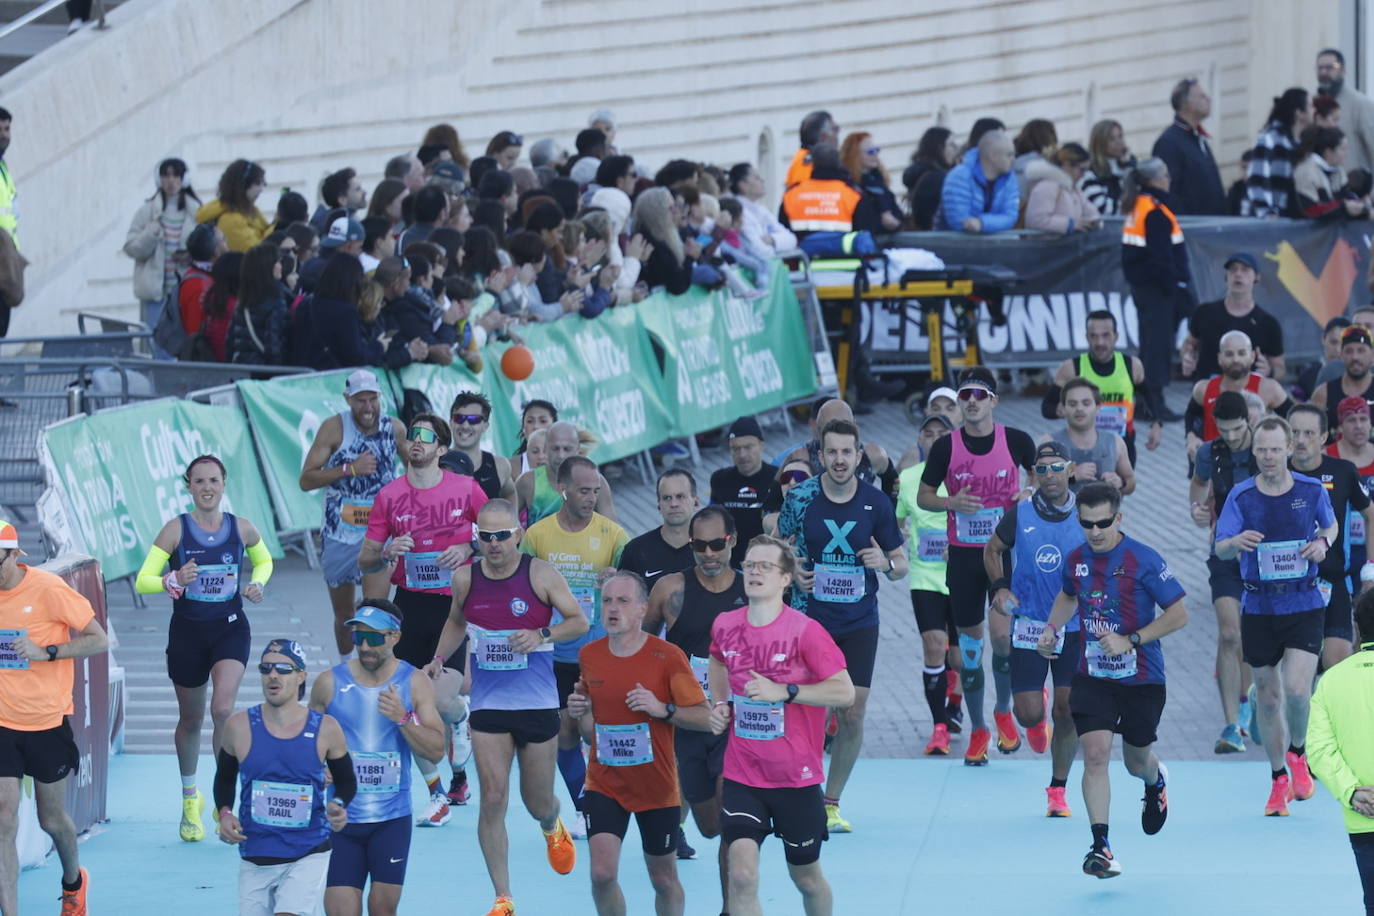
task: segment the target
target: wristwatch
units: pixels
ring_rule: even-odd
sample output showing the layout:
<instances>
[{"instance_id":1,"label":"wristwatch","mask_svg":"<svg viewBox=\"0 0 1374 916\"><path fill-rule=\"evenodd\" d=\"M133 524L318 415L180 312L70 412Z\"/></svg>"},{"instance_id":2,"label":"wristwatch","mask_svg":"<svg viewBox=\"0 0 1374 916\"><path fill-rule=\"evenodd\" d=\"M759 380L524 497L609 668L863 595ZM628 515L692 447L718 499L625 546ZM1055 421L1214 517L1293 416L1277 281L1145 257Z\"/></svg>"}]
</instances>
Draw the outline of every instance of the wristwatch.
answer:
<instances>
[{"instance_id":1,"label":"wristwatch","mask_svg":"<svg viewBox=\"0 0 1374 916\"><path fill-rule=\"evenodd\" d=\"M49 662L56 661L58 653L58 645L47 645L46 650Z\"/></svg>"},{"instance_id":2,"label":"wristwatch","mask_svg":"<svg viewBox=\"0 0 1374 916\"><path fill-rule=\"evenodd\" d=\"M786 687L787 696L783 702L790 703L794 701L798 695L799 691L799 686L796 684L788 684Z\"/></svg>"},{"instance_id":3,"label":"wristwatch","mask_svg":"<svg viewBox=\"0 0 1374 916\"><path fill-rule=\"evenodd\" d=\"M666 722L672 719L677 710L676 705L671 703L665 703L665 714L658 718L662 721Z\"/></svg>"},{"instance_id":4,"label":"wristwatch","mask_svg":"<svg viewBox=\"0 0 1374 916\"><path fill-rule=\"evenodd\" d=\"M1129 634L1129 641L1133 647L1139 647L1141 644L1141 637L1138 631Z\"/></svg>"},{"instance_id":5,"label":"wristwatch","mask_svg":"<svg viewBox=\"0 0 1374 916\"><path fill-rule=\"evenodd\" d=\"M542 642L547 642L551 641L551 628L546 626L539 629Z\"/></svg>"}]
</instances>

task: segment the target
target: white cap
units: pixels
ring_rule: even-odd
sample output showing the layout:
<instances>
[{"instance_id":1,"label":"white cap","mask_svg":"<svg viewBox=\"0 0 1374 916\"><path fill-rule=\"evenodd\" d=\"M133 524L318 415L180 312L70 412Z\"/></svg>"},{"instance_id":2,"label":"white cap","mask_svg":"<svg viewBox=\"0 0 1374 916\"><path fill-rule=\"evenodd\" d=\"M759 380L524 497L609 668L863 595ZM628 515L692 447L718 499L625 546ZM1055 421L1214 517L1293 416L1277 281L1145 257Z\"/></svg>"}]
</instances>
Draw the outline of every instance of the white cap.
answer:
<instances>
[{"instance_id":1,"label":"white cap","mask_svg":"<svg viewBox=\"0 0 1374 916\"><path fill-rule=\"evenodd\" d=\"M947 398L953 402L957 402L958 398L957 393L954 389L946 386L942 386L931 392L927 398L926 403L927 407L935 399L939 397L943 397Z\"/></svg>"},{"instance_id":2,"label":"white cap","mask_svg":"<svg viewBox=\"0 0 1374 916\"><path fill-rule=\"evenodd\" d=\"M376 374L368 369L359 369L351 373L347 380L345 390L345 397L351 397L364 392L372 392L381 393L380 385Z\"/></svg>"}]
</instances>

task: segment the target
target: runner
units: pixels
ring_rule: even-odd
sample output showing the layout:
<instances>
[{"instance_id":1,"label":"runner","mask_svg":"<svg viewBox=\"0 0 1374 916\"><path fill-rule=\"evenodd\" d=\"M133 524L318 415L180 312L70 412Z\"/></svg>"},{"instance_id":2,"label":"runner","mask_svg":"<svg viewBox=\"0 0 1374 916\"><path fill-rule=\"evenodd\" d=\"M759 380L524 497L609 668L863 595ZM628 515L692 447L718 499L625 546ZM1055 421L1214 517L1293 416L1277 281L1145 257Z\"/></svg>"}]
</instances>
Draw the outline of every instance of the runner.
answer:
<instances>
[{"instance_id":1,"label":"runner","mask_svg":"<svg viewBox=\"0 0 1374 916\"><path fill-rule=\"evenodd\" d=\"M1136 389L1144 383L1144 367L1139 357L1126 355L1118 351L1119 334L1116 316L1109 310L1095 310L1087 313L1085 325L1088 351L1063 361L1056 369L1052 385L1047 391L1041 408L1045 419L1054 420L1064 415L1061 408L1061 388L1071 379L1084 378L1097 385L1101 393L1101 408L1096 419L1097 428L1123 436L1131 466L1135 466L1137 459L1135 424ZM1162 424L1159 418L1150 418L1150 429L1146 444L1147 450L1154 451L1162 439Z\"/></svg>"},{"instance_id":2,"label":"runner","mask_svg":"<svg viewBox=\"0 0 1374 916\"><path fill-rule=\"evenodd\" d=\"M1243 589L1239 560L1221 560L1212 548L1206 560L1210 592L1216 617L1217 637L1215 672L1225 724L1213 748L1216 754L1244 752L1244 734L1252 728L1253 709L1249 704L1247 692L1252 676L1241 655L1241 597ZM1248 412L1243 396L1236 392L1223 392L1217 398L1213 411L1218 437L1200 446L1195 456L1189 494L1191 515L1195 526L1209 530L1209 545L1216 539L1210 534L1217 517L1234 487L1256 474Z\"/></svg>"},{"instance_id":3,"label":"runner","mask_svg":"<svg viewBox=\"0 0 1374 916\"><path fill-rule=\"evenodd\" d=\"M39 825L51 839L62 866L61 916L86 916L90 874L80 865L76 827L66 810L69 776L78 772L81 759L68 718L74 712L73 691L75 668L72 660L108 651L108 639L89 602L56 574L23 564L17 530L11 523L0 520L0 626L5 630L0 642L0 816L9 829L0 850L0 913L19 914L18 886L19 870L16 827L22 795L31 793L22 783L30 776Z\"/></svg>"},{"instance_id":4,"label":"runner","mask_svg":"<svg viewBox=\"0 0 1374 916\"><path fill-rule=\"evenodd\" d=\"M1191 460L1202 443L1216 439L1219 434L1214 415L1214 406L1221 393L1250 391L1258 395L1266 407L1281 415L1286 414L1291 401L1281 385L1275 380L1251 371L1255 357L1250 338L1243 331L1229 331L1221 337L1218 359L1221 371L1219 375L1195 383L1185 414L1185 423L1187 452Z\"/></svg>"},{"instance_id":5,"label":"runner","mask_svg":"<svg viewBox=\"0 0 1374 916\"><path fill-rule=\"evenodd\" d=\"M665 638L685 653L694 672L709 696L709 654L712 624L721 613L746 605L743 578L729 564L737 534L733 515L720 506L712 505L700 509L689 522L694 568L663 576L651 593L643 627L647 633L657 633L660 627L666 627ZM726 736L695 731L678 731L673 738L681 793L703 838L712 839L720 835L720 807ZM728 846L720 842L718 854L724 912L728 912ZM686 841L680 826L677 834L678 855L681 859Z\"/></svg>"},{"instance_id":6,"label":"runner","mask_svg":"<svg viewBox=\"0 0 1374 916\"><path fill-rule=\"evenodd\" d=\"M1117 488L1124 496L1133 493L1136 486L1135 473L1122 437L1115 432L1100 425L1101 407L1101 393L1097 386L1086 378L1077 377L1068 380L1061 389L1061 405L1065 421L1065 426L1043 437L1041 441L1053 441L1061 445L1074 465L1074 476L1069 485L1075 493L1085 484L1099 479Z\"/></svg>"},{"instance_id":7,"label":"runner","mask_svg":"<svg viewBox=\"0 0 1374 916\"><path fill-rule=\"evenodd\" d=\"M618 566L629 539L621 527L596 511L604 481L591 460L575 455L562 460L557 478L562 504L555 514L532 526L520 546L524 552L549 562L565 578L591 627L586 634L555 645L553 652L559 707L563 712L558 738L558 767L577 812L571 827L574 838L586 837L581 801L586 769L580 733L576 720L565 712L568 697L581 675L576 656L583 645L604 635L600 614L601 584Z\"/></svg>"},{"instance_id":8,"label":"runner","mask_svg":"<svg viewBox=\"0 0 1374 916\"><path fill-rule=\"evenodd\" d=\"M816 438L800 445L784 458L781 466L798 459L807 462L813 476L819 476L824 470L824 459L821 453L820 432L832 422L837 420L855 424L853 408L844 400L835 398L819 402L814 418L813 433ZM884 449L875 442L863 442L858 467L853 471L858 480L876 487L889 494L893 491L897 477L897 470Z\"/></svg>"},{"instance_id":9,"label":"runner","mask_svg":"<svg viewBox=\"0 0 1374 916\"><path fill-rule=\"evenodd\" d=\"M563 500L560 488L556 484L562 462L569 457L580 455L581 445L580 436L576 425L560 420L547 428L546 441L547 458L544 466L523 473L516 482L517 505L531 528L537 522L558 512ZM601 489L595 511L614 521L614 504L610 488L605 478L598 472Z\"/></svg>"},{"instance_id":10,"label":"runner","mask_svg":"<svg viewBox=\"0 0 1374 916\"><path fill-rule=\"evenodd\" d=\"M689 522L699 505L696 481L690 472L680 467L663 470L656 482L657 505L663 524L631 540L624 550L618 567L641 576L650 590L664 574L679 572L692 566L693 556L690 544Z\"/></svg>"},{"instance_id":11,"label":"runner","mask_svg":"<svg viewBox=\"0 0 1374 916\"><path fill-rule=\"evenodd\" d=\"M983 626L989 586L983 561L983 548L1008 508L1031 492L1020 488L1019 467L1031 473L1035 462L1036 444L1026 432L994 422L997 399L995 375L985 367L972 367L962 374L958 394L964 427L933 444L920 483L917 501L921 509L947 512L946 530L949 543L946 578L958 631L962 665L961 680L973 729L964 756L965 765L986 766L990 736L984 717ZM1020 748L1020 736L1011 713L1010 619L1000 613L988 619L993 651L993 671L996 694L994 717L998 731L998 750L1006 754ZM937 488L944 483L951 496L939 497Z\"/></svg>"},{"instance_id":12,"label":"runner","mask_svg":"<svg viewBox=\"0 0 1374 916\"><path fill-rule=\"evenodd\" d=\"M925 420L934 415L940 415L946 419L951 429L957 429L963 420L958 407L957 393L951 388L942 386L935 389L927 395L926 406L917 423L918 431L923 428ZM908 447L899 460L899 487L901 473L907 468L924 462L927 452L918 442Z\"/></svg>"},{"instance_id":13,"label":"runner","mask_svg":"<svg viewBox=\"0 0 1374 916\"><path fill-rule=\"evenodd\" d=\"M834 738L824 800L828 831L850 833L853 827L841 816L839 802L862 746L865 711L879 642L878 572L895 582L907 574L906 552L891 502L875 487L856 479L860 450L859 430L850 422L835 419L822 428L820 436L824 474L799 485L787 497L779 523L780 536L790 538L805 567L799 570L794 597L799 610L821 623L843 653L856 698L839 716L839 728Z\"/></svg>"},{"instance_id":14,"label":"runner","mask_svg":"<svg viewBox=\"0 0 1374 916\"><path fill-rule=\"evenodd\" d=\"M1070 708L1083 752L1084 771L1082 789L1094 842L1082 865L1085 874L1105 879L1119 875L1122 869L1107 840L1111 789L1108 772L1115 732L1122 735L1122 758L1128 772L1145 783L1141 822L1146 835L1158 834L1167 817L1167 770L1152 750L1166 697L1164 659L1159 640L1187 624L1184 590L1157 551L1121 533L1120 494L1108 484L1096 482L1077 493L1077 513L1087 541L1067 554L1062 571L1062 589L1039 641L1039 654L1054 661L1059 632L1077 614L1082 642L1070 696Z\"/></svg>"},{"instance_id":15,"label":"runner","mask_svg":"<svg viewBox=\"0 0 1374 916\"><path fill-rule=\"evenodd\" d=\"M628 911L618 878L621 849L632 813L637 824L648 873L655 892L655 914L682 916L685 896L677 875L675 850L680 818L677 769L672 746L681 729L707 732L711 716L705 695L682 650L641 629L648 606L644 582L637 574L622 570L612 575L602 588L604 626L608 636L584 645L579 654L582 677L568 701L568 713L579 721L583 738L592 746L583 801L588 823L593 898L599 916L624 916Z\"/></svg>"},{"instance_id":16,"label":"runner","mask_svg":"<svg viewBox=\"0 0 1374 916\"><path fill-rule=\"evenodd\" d=\"M806 916L831 916L834 896L820 866L821 842L827 838L826 815L820 785L823 778L823 745L827 708L845 708L855 700L855 690L844 665L844 655L818 622L783 603L783 594L798 571L796 558L787 543L761 535L751 542L743 568L748 606L720 614L712 626L709 673L712 732L720 736L734 723L725 753L721 828L729 860L729 898L732 916L761 916L758 869L762 842L770 833L781 837L790 876L801 895ZM791 647L787 653L778 653L779 646Z\"/></svg>"},{"instance_id":17,"label":"runner","mask_svg":"<svg viewBox=\"0 0 1374 916\"><path fill-rule=\"evenodd\" d=\"M764 437L760 426L753 416L738 418L729 428L727 436L732 465L714 471L710 479L710 503L724 506L733 517L739 535L730 563L736 567L742 560L748 540L763 532L763 518L766 506L775 505L780 507L782 500L780 487L777 481L779 470L777 466L763 461Z\"/></svg>"},{"instance_id":18,"label":"runner","mask_svg":"<svg viewBox=\"0 0 1374 916\"><path fill-rule=\"evenodd\" d=\"M1238 555L1245 589L1242 604L1242 651L1254 674L1261 731L1272 772L1272 785L1265 816L1288 816L1288 801L1309 799L1315 792L1304 751L1309 702L1325 624L1324 602L1317 585L1318 568L1339 531L1329 498L1320 481L1290 472L1287 463L1293 450L1291 429L1285 420L1271 416L1256 426L1254 448L1259 475L1235 486L1216 525L1216 554L1225 560ZM1289 738L1285 753L1285 724Z\"/></svg>"},{"instance_id":19,"label":"runner","mask_svg":"<svg viewBox=\"0 0 1374 916\"><path fill-rule=\"evenodd\" d=\"M993 595L992 608L1012 617L1012 669L1013 709L1018 722L1024 727L1032 750L1040 754L1051 748L1052 778L1046 790L1048 817L1069 817L1072 813L1066 799L1067 778L1079 746L1069 707L1070 691L1079 652L1079 625L1075 616L1061 630L1055 648L1058 658L1050 665L1037 652L1039 638L1061 589L1064 557L1084 543L1083 531L1077 519L1071 482L1076 470L1066 447L1056 441L1039 444L1036 454L1035 477L1039 485L1032 496L1004 515L983 553ZM1045 676L1053 678L1053 730L1047 722ZM1004 556L1010 552L1013 563L1008 575ZM1063 391L1074 392L1073 381Z\"/></svg>"},{"instance_id":20,"label":"runner","mask_svg":"<svg viewBox=\"0 0 1374 916\"><path fill-rule=\"evenodd\" d=\"M764 531L771 536L776 536L778 523L786 496L798 485L812 478L809 464L806 460L790 459L784 464L778 473L778 490L774 498L765 508L763 519Z\"/></svg>"},{"instance_id":21,"label":"runner","mask_svg":"<svg viewBox=\"0 0 1374 916\"><path fill-rule=\"evenodd\" d=\"M450 418L453 446L440 457L440 466L446 470L473 477L489 499L499 498L514 499L515 487L510 460L482 449L481 442L490 429L491 404L487 398L477 392L465 391L455 396L450 408ZM466 470L462 465L466 458Z\"/></svg>"},{"instance_id":22,"label":"runner","mask_svg":"<svg viewBox=\"0 0 1374 916\"><path fill-rule=\"evenodd\" d=\"M922 641L924 694L932 717L932 735L923 752L927 755L949 755L951 733L961 732L962 713L958 698L958 653L949 650L958 641L946 578L947 533L944 513L924 510L917 503L920 478L925 466L924 461L934 443L952 431L953 424L942 413L929 413L923 421L918 432L918 462L900 471L896 519L905 524L909 569L909 585L913 610ZM936 492L942 497L948 495L942 483Z\"/></svg>"},{"instance_id":23,"label":"runner","mask_svg":"<svg viewBox=\"0 0 1374 916\"><path fill-rule=\"evenodd\" d=\"M348 627L344 623L356 608L356 588L363 581L357 558L367 526L367 520L379 489L396 477L396 458L407 458L404 423L381 413L380 383L372 371L360 368L348 376L343 396L349 408L323 421L305 458L298 485L304 492L325 488L323 522L321 528L321 564L333 611L336 646L342 661L352 657L353 648ZM385 589L385 571L374 574L378 580L363 591L376 594Z\"/></svg>"},{"instance_id":24,"label":"runner","mask_svg":"<svg viewBox=\"0 0 1374 916\"><path fill-rule=\"evenodd\" d=\"M521 413L520 443L512 460L520 459L520 476L538 466L528 461L528 452L531 439L534 432L541 429L545 431L558 420L558 409L550 402L542 399L534 399L524 403Z\"/></svg>"},{"instance_id":25,"label":"runner","mask_svg":"<svg viewBox=\"0 0 1374 916\"><path fill-rule=\"evenodd\" d=\"M240 916L305 916L316 913L324 891L333 835L348 823L347 807L357 792L356 776L342 730L333 717L302 706L307 676L304 649L293 640L272 640L263 651L259 665L265 702L231 715L224 728L223 746L218 750L214 789L220 840L239 847L241 858L238 892ZM325 764L333 783L326 804ZM234 812L235 788L240 802Z\"/></svg>"},{"instance_id":26,"label":"runner","mask_svg":"<svg viewBox=\"0 0 1374 916\"><path fill-rule=\"evenodd\" d=\"M1371 337L1371 330L1364 325L1356 324L1345 329L1341 335L1340 358L1345 370L1341 376L1318 387L1311 397L1311 403L1326 410L1328 427L1334 429L1339 425L1338 405L1347 397L1357 397L1365 400L1367 404L1374 405L1374 379L1369 372L1374 361L1374 341Z\"/></svg>"},{"instance_id":27,"label":"runner","mask_svg":"<svg viewBox=\"0 0 1374 916\"><path fill-rule=\"evenodd\" d=\"M1343 399L1338 408L1339 423L1337 440L1326 448L1326 454L1343 459L1353 464L1367 493L1374 484L1374 445L1370 441L1370 406L1364 398L1354 396ZM1361 515L1351 517L1348 543L1350 555L1347 564L1350 590L1357 593L1369 587L1371 576L1366 574L1368 563L1368 529Z\"/></svg>"},{"instance_id":28,"label":"runner","mask_svg":"<svg viewBox=\"0 0 1374 916\"><path fill-rule=\"evenodd\" d=\"M1322 591L1326 607L1321 667L1327 671L1352 653L1354 636L1350 594L1346 571L1351 568L1347 532L1356 518L1363 522L1362 529L1367 531L1374 522L1374 508L1355 468L1350 462L1323 453L1322 449L1327 433L1324 411L1314 405L1300 404L1292 408L1287 419L1294 433L1294 449L1289 464L1291 470L1319 480L1327 491L1338 525L1338 531L1331 548L1319 569L1318 587Z\"/></svg>"},{"instance_id":29,"label":"runner","mask_svg":"<svg viewBox=\"0 0 1374 916\"><path fill-rule=\"evenodd\" d=\"M588 630L588 621L564 578L548 562L524 555L520 549L523 532L511 502L497 498L484 506L478 517L477 546L481 561L455 571L451 609L438 645L440 654L452 651L467 641L471 655L472 695L471 731L480 787L478 838L497 899L487 916L511 916L515 913L509 871L508 841L505 823L512 762L519 759L521 799L544 833L550 865L561 875L572 872L577 852L559 814L559 803L553 789L559 699L551 645L581 638ZM432 676L442 669L437 657L428 670Z\"/></svg>"},{"instance_id":30,"label":"runner","mask_svg":"<svg viewBox=\"0 0 1374 916\"><path fill-rule=\"evenodd\" d=\"M204 839L203 813L204 797L195 784L206 701L206 683L211 681L212 752L218 750L225 722L231 715L250 649L251 631L241 600L260 603L274 563L253 522L221 510L227 472L219 458L205 454L192 460L182 476L193 503L192 510L168 521L157 535L138 573L135 588L141 595L166 591L172 598L172 616L168 627L167 670L177 696L178 716L174 737L182 784L182 813L178 835L188 843ZM252 565L251 581L241 588L242 564L245 551Z\"/></svg>"},{"instance_id":31,"label":"runner","mask_svg":"<svg viewBox=\"0 0 1374 916\"><path fill-rule=\"evenodd\" d=\"M402 629L402 613L392 602L373 598L361 606L348 621L350 640L357 648L357 658L342 662L317 677L310 692L310 709L331 715L342 729L354 764L358 792L351 804L348 824L336 835L330 857L324 901L327 916L359 916L363 910L363 892L370 875L372 882L367 908L369 916L393 916L397 911L407 868L411 839L410 759L413 753L436 759L444 754L445 728L434 705L433 690L427 677L408 663L394 657L393 650Z\"/></svg>"},{"instance_id":32,"label":"runner","mask_svg":"<svg viewBox=\"0 0 1374 916\"><path fill-rule=\"evenodd\" d=\"M451 444L450 430L442 418L422 412L414 417L407 433L409 459L405 475L385 485L376 497L358 562L364 573L379 572L394 562L390 580L396 587L394 600L407 624L393 649L395 656L417 668L424 668L434 656L439 636L449 612L451 574L472 556L472 523L487 498L475 480L439 468L438 460ZM435 762L421 756L414 757L430 793L430 803L417 821L418 826L443 826L450 818L450 803ZM456 687L461 679L453 675L436 685L436 705L448 725L461 721L467 710ZM454 797L465 797L462 788L466 781L460 764L452 764ZM462 661L456 660L449 666L457 670ZM366 595L364 601L385 595Z\"/></svg>"}]
</instances>

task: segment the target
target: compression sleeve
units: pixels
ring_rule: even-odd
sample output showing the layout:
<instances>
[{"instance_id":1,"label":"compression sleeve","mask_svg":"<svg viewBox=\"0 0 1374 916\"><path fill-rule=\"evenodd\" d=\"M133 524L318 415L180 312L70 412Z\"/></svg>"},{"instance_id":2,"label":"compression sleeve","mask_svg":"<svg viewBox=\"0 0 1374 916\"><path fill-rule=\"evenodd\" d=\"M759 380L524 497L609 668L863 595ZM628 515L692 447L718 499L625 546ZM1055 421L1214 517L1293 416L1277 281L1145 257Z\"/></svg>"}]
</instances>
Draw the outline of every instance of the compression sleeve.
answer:
<instances>
[{"instance_id":1,"label":"compression sleeve","mask_svg":"<svg viewBox=\"0 0 1374 916\"><path fill-rule=\"evenodd\" d=\"M235 791L238 776L239 764L238 758L222 749L218 752L217 765L213 786L213 794L216 813L226 807L233 808Z\"/></svg>"},{"instance_id":2,"label":"compression sleeve","mask_svg":"<svg viewBox=\"0 0 1374 916\"><path fill-rule=\"evenodd\" d=\"M264 542L260 539L257 543L247 548L247 555L253 565L253 569L250 581L261 586L265 586L271 577L273 570L273 561Z\"/></svg>"},{"instance_id":3,"label":"compression sleeve","mask_svg":"<svg viewBox=\"0 0 1374 916\"><path fill-rule=\"evenodd\" d=\"M150 548L148 555L138 573L135 584L135 591L140 594L156 594L164 591L163 578L163 570L170 559L170 554L155 545Z\"/></svg>"},{"instance_id":4,"label":"compression sleeve","mask_svg":"<svg viewBox=\"0 0 1374 916\"><path fill-rule=\"evenodd\" d=\"M357 785L355 771L349 754L345 752L341 757L326 759L333 781L333 799L345 807L352 800L356 793Z\"/></svg>"}]
</instances>

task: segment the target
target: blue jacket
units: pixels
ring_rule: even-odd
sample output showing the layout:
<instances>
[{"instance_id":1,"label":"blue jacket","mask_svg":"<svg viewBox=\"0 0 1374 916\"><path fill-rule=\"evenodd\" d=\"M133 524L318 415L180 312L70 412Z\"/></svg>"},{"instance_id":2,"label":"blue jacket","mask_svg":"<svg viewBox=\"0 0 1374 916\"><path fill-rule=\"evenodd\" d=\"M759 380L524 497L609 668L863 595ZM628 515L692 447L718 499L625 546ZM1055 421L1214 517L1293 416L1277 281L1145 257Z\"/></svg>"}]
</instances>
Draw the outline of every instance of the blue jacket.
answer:
<instances>
[{"instance_id":1,"label":"blue jacket","mask_svg":"<svg viewBox=\"0 0 1374 916\"><path fill-rule=\"evenodd\" d=\"M949 171L945 178L941 193L941 205L936 222L936 229L961 231L964 219L975 217L982 222L981 232L986 234L1012 229L1019 218L1019 187L1014 173L1010 172L994 180L990 188L979 162L977 148L967 151L962 162Z\"/></svg>"}]
</instances>

